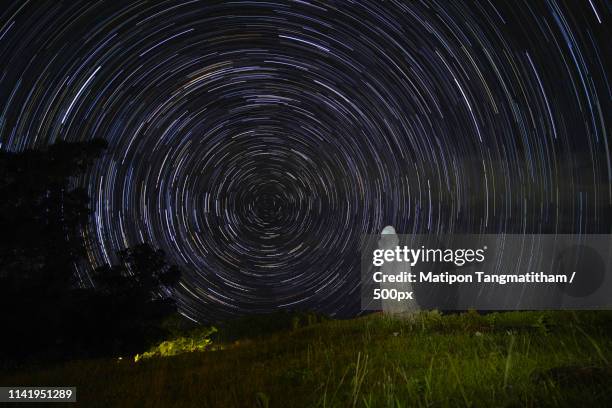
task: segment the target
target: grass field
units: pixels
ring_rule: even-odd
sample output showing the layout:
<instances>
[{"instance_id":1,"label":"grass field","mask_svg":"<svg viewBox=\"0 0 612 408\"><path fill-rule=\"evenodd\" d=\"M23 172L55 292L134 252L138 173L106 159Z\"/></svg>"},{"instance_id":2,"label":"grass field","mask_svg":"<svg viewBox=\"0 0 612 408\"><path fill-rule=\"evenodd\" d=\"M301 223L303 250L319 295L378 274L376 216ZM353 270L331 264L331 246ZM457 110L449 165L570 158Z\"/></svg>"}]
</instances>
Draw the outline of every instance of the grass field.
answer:
<instances>
[{"instance_id":1,"label":"grass field","mask_svg":"<svg viewBox=\"0 0 612 408\"><path fill-rule=\"evenodd\" d=\"M425 312L408 319L391 318L377 314L351 320L331 320L232 341L218 341L216 350L143 360L136 363L132 359L114 360L74 361L57 367L33 369L5 374L0 377L0 385L77 385L78 405L88 407L351 407L473 406L482 407L507 406L612 406L612 312L515 312L480 315L474 312L446 315Z\"/></svg>"}]
</instances>

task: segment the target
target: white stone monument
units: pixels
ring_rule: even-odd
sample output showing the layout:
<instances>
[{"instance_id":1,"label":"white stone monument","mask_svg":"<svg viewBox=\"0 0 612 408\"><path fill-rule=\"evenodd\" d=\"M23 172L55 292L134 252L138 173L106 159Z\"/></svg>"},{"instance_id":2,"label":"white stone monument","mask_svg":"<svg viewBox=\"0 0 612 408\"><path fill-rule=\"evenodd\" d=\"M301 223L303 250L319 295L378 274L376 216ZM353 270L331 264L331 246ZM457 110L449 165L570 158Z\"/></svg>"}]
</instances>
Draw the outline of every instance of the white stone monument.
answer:
<instances>
[{"instance_id":1,"label":"white stone monument","mask_svg":"<svg viewBox=\"0 0 612 408\"><path fill-rule=\"evenodd\" d=\"M410 282L380 282L380 289L395 289L399 292L413 292L413 299L406 299L399 301L396 299L382 299L382 309L384 314L399 316L408 316L420 310ZM378 242L378 248L384 250L390 249L394 251L399 244L399 239L394 227L389 225L382 230L380 239ZM385 275L397 275L403 272L411 273L410 263L406 262L386 262L382 265L381 272Z\"/></svg>"}]
</instances>

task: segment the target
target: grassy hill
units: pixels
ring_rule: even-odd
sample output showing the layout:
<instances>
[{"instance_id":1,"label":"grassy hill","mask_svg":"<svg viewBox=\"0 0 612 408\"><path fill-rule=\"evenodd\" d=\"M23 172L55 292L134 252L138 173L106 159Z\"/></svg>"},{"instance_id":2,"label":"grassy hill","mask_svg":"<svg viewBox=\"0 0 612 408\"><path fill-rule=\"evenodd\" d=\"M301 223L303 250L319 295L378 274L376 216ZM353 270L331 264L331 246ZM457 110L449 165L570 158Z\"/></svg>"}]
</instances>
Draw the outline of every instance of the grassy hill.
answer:
<instances>
[{"instance_id":1,"label":"grassy hill","mask_svg":"<svg viewBox=\"0 0 612 408\"><path fill-rule=\"evenodd\" d=\"M515 312L480 315L474 312L446 315L433 312L425 312L408 319L391 318L377 314L351 320L310 321L307 325L294 320L291 328L265 329L259 333L247 329L239 337L221 328L219 336L210 350L135 362L132 358L70 362L60 366L19 371L0 376L0 385L77 385L78 406L90 407L331 407L478 406L612 406L612 312Z\"/></svg>"}]
</instances>

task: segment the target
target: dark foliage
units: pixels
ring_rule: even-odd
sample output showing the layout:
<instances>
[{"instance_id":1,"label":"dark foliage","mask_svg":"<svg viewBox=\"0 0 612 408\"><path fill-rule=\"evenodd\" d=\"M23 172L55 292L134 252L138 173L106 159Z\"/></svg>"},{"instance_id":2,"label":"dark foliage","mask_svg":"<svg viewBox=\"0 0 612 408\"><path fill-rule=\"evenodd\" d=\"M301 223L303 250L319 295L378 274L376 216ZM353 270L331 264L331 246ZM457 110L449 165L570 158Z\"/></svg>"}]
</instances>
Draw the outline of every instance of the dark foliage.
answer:
<instances>
[{"instance_id":1,"label":"dark foliage","mask_svg":"<svg viewBox=\"0 0 612 408\"><path fill-rule=\"evenodd\" d=\"M22 362L111 355L141 351L166 334L159 322L177 310L171 296L173 287L180 277L180 269L167 263L163 252L144 243L119 252L117 265L104 265L91 273L96 286L89 288L78 288L75 284L74 265L83 259L85 251L80 235L92 215L86 191L75 186L75 181L104 151L107 143L101 139L88 142L76 143L59 142L44 150L28 150L18 153L0 152L0 323L4 329L1 338L0 357L5 364Z\"/></svg>"}]
</instances>

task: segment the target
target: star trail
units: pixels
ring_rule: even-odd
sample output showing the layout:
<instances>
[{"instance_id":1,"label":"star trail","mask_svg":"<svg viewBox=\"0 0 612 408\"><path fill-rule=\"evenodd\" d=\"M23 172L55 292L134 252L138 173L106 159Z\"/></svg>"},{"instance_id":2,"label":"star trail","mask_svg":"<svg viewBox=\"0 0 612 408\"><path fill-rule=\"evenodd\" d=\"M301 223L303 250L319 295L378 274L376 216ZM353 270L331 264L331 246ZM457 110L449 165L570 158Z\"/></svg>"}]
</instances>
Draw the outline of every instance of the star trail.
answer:
<instances>
[{"instance_id":1,"label":"star trail","mask_svg":"<svg viewBox=\"0 0 612 408\"><path fill-rule=\"evenodd\" d=\"M610 133L610 3L602 1L488 1L470 2L424 1L264 1L156 1L16 1L5 4L0 15L0 147L13 151L45 146L58 140L78 141L99 137L108 140L108 152L80 182L89 190L94 217L82 235L88 247L88 264L77 267L84 286L90 283L90 268L114 260L117 250L145 241L161 249L185 271L177 293L181 312L194 319L287 309L310 309L341 316L359 311L359 252L366 234L378 234L385 225L393 225L399 233L610 233L612 217Z\"/></svg>"}]
</instances>

